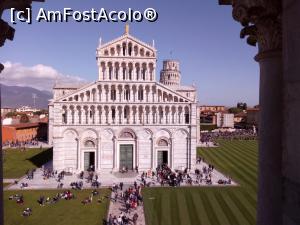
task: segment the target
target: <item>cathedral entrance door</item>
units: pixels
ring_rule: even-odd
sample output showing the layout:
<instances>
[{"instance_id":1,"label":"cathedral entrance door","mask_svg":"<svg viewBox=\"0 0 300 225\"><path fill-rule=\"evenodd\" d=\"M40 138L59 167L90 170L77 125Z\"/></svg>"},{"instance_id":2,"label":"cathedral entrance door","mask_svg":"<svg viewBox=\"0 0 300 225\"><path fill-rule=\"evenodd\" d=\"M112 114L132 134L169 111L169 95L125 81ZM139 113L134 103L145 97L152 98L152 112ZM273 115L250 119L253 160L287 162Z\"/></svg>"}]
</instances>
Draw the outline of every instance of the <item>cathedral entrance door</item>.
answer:
<instances>
[{"instance_id":1,"label":"cathedral entrance door","mask_svg":"<svg viewBox=\"0 0 300 225\"><path fill-rule=\"evenodd\" d=\"M88 171L90 170L94 171L95 169L95 152L84 152L84 171Z\"/></svg>"},{"instance_id":2,"label":"cathedral entrance door","mask_svg":"<svg viewBox=\"0 0 300 225\"><path fill-rule=\"evenodd\" d=\"M123 144L125 145L120 145L120 170L124 169L122 168L127 168L128 170L132 170L133 168L133 145Z\"/></svg>"},{"instance_id":3,"label":"cathedral entrance door","mask_svg":"<svg viewBox=\"0 0 300 225\"><path fill-rule=\"evenodd\" d=\"M168 166L168 151L157 151L157 166L159 166L163 164L167 164Z\"/></svg>"}]
</instances>

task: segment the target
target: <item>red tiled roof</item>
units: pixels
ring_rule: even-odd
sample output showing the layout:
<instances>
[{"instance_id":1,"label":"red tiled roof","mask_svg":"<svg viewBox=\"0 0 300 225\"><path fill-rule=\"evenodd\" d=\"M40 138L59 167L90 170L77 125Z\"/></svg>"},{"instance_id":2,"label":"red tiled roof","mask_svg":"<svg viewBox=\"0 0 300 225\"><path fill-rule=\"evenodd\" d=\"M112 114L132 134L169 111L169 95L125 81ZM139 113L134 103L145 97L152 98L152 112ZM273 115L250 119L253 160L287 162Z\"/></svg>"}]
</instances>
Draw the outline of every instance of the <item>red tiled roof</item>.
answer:
<instances>
[{"instance_id":1,"label":"red tiled roof","mask_svg":"<svg viewBox=\"0 0 300 225\"><path fill-rule=\"evenodd\" d=\"M247 111L259 111L259 108L248 108Z\"/></svg>"},{"instance_id":2,"label":"red tiled roof","mask_svg":"<svg viewBox=\"0 0 300 225\"><path fill-rule=\"evenodd\" d=\"M18 123L20 124L5 125L2 127L13 127L17 129L25 128L38 127L39 125L39 123Z\"/></svg>"}]
</instances>

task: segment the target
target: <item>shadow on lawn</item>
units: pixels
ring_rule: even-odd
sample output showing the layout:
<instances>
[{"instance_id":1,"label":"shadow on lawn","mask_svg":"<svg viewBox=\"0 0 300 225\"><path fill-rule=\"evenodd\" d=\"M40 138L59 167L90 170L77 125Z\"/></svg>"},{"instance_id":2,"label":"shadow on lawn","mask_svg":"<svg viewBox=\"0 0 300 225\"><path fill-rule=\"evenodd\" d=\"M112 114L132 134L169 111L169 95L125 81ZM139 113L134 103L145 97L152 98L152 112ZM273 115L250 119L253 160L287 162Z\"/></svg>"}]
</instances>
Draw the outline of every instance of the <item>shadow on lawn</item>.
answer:
<instances>
[{"instance_id":1,"label":"shadow on lawn","mask_svg":"<svg viewBox=\"0 0 300 225\"><path fill-rule=\"evenodd\" d=\"M35 166L40 167L49 161L52 160L53 154L53 150L54 149L50 148L46 150L39 153L39 154L33 156L33 157L26 159L28 160L34 164Z\"/></svg>"}]
</instances>

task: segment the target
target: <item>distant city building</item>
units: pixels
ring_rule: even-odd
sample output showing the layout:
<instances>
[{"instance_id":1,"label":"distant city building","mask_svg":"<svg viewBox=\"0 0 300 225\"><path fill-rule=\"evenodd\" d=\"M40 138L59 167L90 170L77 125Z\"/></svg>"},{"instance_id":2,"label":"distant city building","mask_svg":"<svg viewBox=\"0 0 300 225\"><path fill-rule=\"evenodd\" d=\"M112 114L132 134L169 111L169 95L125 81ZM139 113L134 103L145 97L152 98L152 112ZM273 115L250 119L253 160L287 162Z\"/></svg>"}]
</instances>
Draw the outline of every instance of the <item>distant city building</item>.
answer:
<instances>
[{"instance_id":1,"label":"distant city building","mask_svg":"<svg viewBox=\"0 0 300 225\"><path fill-rule=\"evenodd\" d=\"M201 108L200 109L201 113L210 112L216 113L219 112L224 112L225 110L225 106L209 105L203 105L199 107Z\"/></svg>"},{"instance_id":2,"label":"distant city building","mask_svg":"<svg viewBox=\"0 0 300 225\"><path fill-rule=\"evenodd\" d=\"M218 129L219 128L234 128L234 114L226 113L217 113L215 114L217 118L216 120L217 124Z\"/></svg>"},{"instance_id":3,"label":"distant city building","mask_svg":"<svg viewBox=\"0 0 300 225\"><path fill-rule=\"evenodd\" d=\"M45 123L42 122L38 123L23 123L8 125L3 125L2 128L2 143L6 143L10 142L11 143L30 141L37 138L37 139L41 139L45 140L47 139L47 135L48 123Z\"/></svg>"},{"instance_id":4,"label":"distant city building","mask_svg":"<svg viewBox=\"0 0 300 225\"><path fill-rule=\"evenodd\" d=\"M15 119L12 118L6 118L2 120L2 125L9 125L13 124L13 120Z\"/></svg>"},{"instance_id":5,"label":"distant city building","mask_svg":"<svg viewBox=\"0 0 300 225\"><path fill-rule=\"evenodd\" d=\"M23 106L21 107L16 109L17 112L36 112L41 110L34 108L33 108L29 106Z\"/></svg>"},{"instance_id":6,"label":"distant city building","mask_svg":"<svg viewBox=\"0 0 300 225\"><path fill-rule=\"evenodd\" d=\"M7 107L3 107L5 108L1 108L1 115L2 117L6 115L8 113L16 111L15 110L15 109Z\"/></svg>"}]
</instances>

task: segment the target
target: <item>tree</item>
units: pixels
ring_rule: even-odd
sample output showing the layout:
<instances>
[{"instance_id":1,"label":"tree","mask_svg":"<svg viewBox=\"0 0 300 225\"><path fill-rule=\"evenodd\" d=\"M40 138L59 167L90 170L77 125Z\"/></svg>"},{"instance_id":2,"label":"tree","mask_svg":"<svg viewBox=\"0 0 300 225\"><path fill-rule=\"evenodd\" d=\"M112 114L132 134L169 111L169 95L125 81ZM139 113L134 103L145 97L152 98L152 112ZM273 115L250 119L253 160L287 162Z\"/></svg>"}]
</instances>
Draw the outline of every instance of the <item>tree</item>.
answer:
<instances>
[{"instance_id":1,"label":"tree","mask_svg":"<svg viewBox=\"0 0 300 225\"><path fill-rule=\"evenodd\" d=\"M17 115L17 113L15 112L8 112L5 116L9 118L11 118Z\"/></svg>"},{"instance_id":2,"label":"tree","mask_svg":"<svg viewBox=\"0 0 300 225\"><path fill-rule=\"evenodd\" d=\"M244 110L247 110L247 103L239 102L237 104L237 108Z\"/></svg>"},{"instance_id":3,"label":"tree","mask_svg":"<svg viewBox=\"0 0 300 225\"><path fill-rule=\"evenodd\" d=\"M229 113L231 113L235 114L239 113L243 111L243 109L237 107L233 107L228 109Z\"/></svg>"},{"instance_id":4,"label":"tree","mask_svg":"<svg viewBox=\"0 0 300 225\"><path fill-rule=\"evenodd\" d=\"M20 123L28 123L29 122L29 118L26 114L23 114L22 116L21 114Z\"/></svg>"}]
</instances>

